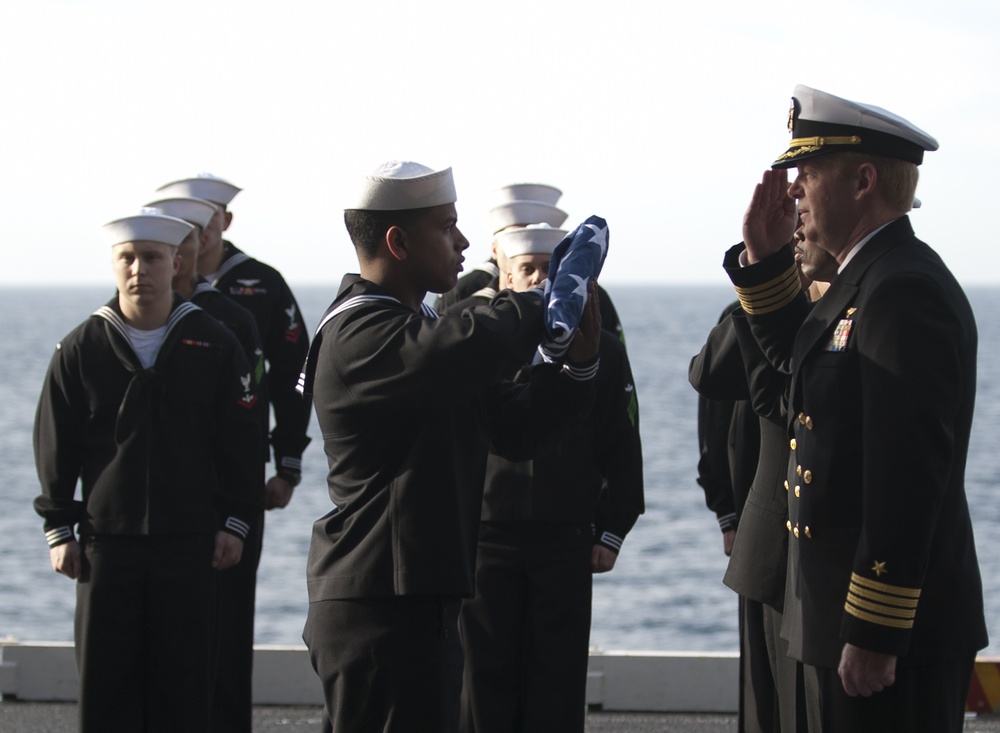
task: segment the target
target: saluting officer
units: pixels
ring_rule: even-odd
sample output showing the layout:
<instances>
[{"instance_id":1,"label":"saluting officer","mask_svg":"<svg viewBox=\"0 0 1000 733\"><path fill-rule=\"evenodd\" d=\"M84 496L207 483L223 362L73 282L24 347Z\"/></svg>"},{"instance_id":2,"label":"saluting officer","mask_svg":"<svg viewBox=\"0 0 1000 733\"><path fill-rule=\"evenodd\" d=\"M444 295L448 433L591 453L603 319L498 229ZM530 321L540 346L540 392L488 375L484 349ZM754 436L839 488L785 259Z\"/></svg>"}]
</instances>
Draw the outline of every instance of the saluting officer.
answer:
<instances>
[{"instance_id":1,"label":"saluting officer","mask_svg":"<svg viewBox=\"0 0 1000 733\"><path fill-rule=\"evenodd\" d=\"M804 662L808 704L819 712L810 718L826 731L961 731L966 694L976 651L987 644L981 583L963 482L975 398L977 335L973 313L960 286L934 251L915 237L908 217L924 152L939 147L932 137L897 115L800 85L795 89L789 123L792 140L757 186L744 219L744 243L728 251L725 262L757 339L773 364L791 372L790 403L789 534L799 553L783 615L791 655ZM796 203L805 239L835 256L839 266L837 278L815 308L808 309L788 243L796 224ZM795 166L799 175L788 185L785 168Z\"/></svg>"},{"instance_id":2,"label":"saluting officer","mask_svg":"<svg viewBox=\"0 0 1000 733\"><path fill-rule=\"evenodd\" d=\"M532 224L545 223L552 227L561 227L568 215L556 205L562 194L561 190L553 186L538 183L509 184L490 193L494 204L488 211L488 224L492 234L490 258L460 277L454 288L436 297L434 307L440 314L474 297L491 299L499 288L500 267L498 260L503 254L497 252L496 234L510 227L522 227ZM474 300L467 304L475 304Z\"/></svg>"}]
</instances>

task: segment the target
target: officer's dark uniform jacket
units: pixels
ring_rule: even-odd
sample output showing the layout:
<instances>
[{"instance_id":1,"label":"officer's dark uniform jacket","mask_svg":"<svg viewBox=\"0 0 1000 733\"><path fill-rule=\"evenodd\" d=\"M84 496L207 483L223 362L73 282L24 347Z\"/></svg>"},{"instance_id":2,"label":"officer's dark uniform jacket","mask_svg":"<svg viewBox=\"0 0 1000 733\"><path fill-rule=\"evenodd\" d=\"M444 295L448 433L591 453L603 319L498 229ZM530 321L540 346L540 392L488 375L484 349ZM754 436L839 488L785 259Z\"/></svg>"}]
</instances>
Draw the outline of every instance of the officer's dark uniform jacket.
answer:
<instances>
[{"instance_id":1,"label":"officer's dark uniform jacket","mask_svg":"<svg viewBox=\"0 0 1000 733\"><path fill-rule=\"evenodd\" d=\"M594 365L578 371L545 364L533 369L530 385L501 384L501 378L529 359L543 334L543 301L538 292L501 294L490 305L439 318L430 308L416 314L372 282L347 274L336 299L319 325L301 381L302 390L312 393L329 465L328 486L335 509L314 524L307 571L310 601L415 594L459 596L471 594L486 460L491 438L498 452L524 459L558 440L566 431L551 428L586 414L592 405Z\"/></svg>"},{"instance_id":2,"label":"officer's dark uniform jacket","mask_svg":"<svg viewBox=\"0 0 1000 733\"><path fill-rule=\"evenodd\" d=\"M176 296L163 342L152 367L144 370L130 345L116 296L60 342L50 364L36 413L34 446L42 493L35 501L51 547L73 540L72 526L79 524L80 534L143 535L214 534L219 528L245 539L250 518L260 509L262 488L254 467L259 465L260 439L258 398L249 368L234 335L198 307ZM82 485L82 501L73 500L78 478Z\"/></svg>"},{"instance_id":3,"label":"officer's dark uniform jacket","mask_svg":"<svg viewBox=\"0 0 1000 733\"><path fill-rule=\"evenodd\" d=\"M210 284L251 313L256 321L267 365L267 376L261 391L262 399L273 408L275 425L270 434L270 443L274 453L276 471L296 484L301 474L301 456L310 439L306 436L311 406L296 390L297 380L309 349L309 343L303 319L294 296L280 273L272 267L248 256L226 240L223 259ZM269 413L265 409L265 419L269 419Z\"/></svg>"},{"instance_id":4,"label":"officer's dark uniform jacket","mask_svg":"<svg viewBox=\"0 0 1000 733\"><path fill-rule=\"evenodd\" d=\"M745 269L738 266L740 245L727 252L726 263L756 337L771 362L782 371L794 371L789 403L791 452L788 530L797 546L800 565L791 583L799 628L793 626L789 654L812 666L837 668L843 641L877 652L907 657L912 662L962 657L986 645L982 590L964 484L964 472L975 397L977 334L972 311L961 289L938 256L914 235L907 217L898 218L875 235L851 260L811 312L800 289L790 248Z\"/></svg>"},{"instance_id":5,"label":"officer's dark uniform jacket","mask_svg":"<svg viewBox=\"0 0 1000 733\"><path fill-rule=\"evenodd\" d=\"M600 346L600 368L596 377L594 410L556 448L533 460L513 462L492 452L489 456L482 516L484 522L526 521L593 525L595 541L618 553L626 535L644 509L642 458L637 397L630 367L623 345L609 331L602 331ZM521 371L515 381L523 381L528 373ZM603 478L608 485L602 495Z\"/></svg>"}]
</instances>

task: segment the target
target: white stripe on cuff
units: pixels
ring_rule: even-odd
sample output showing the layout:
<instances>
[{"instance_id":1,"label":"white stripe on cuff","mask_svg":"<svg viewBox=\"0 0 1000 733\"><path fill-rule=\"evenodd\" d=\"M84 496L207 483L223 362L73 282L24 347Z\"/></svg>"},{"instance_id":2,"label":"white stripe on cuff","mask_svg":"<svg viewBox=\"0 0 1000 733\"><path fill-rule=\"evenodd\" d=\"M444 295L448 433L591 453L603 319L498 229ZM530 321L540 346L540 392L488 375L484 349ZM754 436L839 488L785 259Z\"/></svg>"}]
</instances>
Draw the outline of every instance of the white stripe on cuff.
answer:
<instances>
[{"instance_id":1,"label":"white stripe on cuff","mask_svg":"<svg viewBox=\"0 0 1000 733\"><path fill-rule=\"evenodd\" d=\"M225 528L245 539L249 532L250 527L247 523L235 517L230 516L226 521Z\"/></svg>"},{"instance_id":2,"label":"white stripe on cuff","mask_svg":"<svg viewBox=\"0 0 1000 733\"><path fill-rule=\"evenodd\" d=\"M571 365L567 363L563 365L563 370L569 377L578 381L586 381L595 378L599 369L600 359L597 359L592 365L584 367L579 367Z\"/></svg>"},{"instance_id":3,"label":"white stripe on cuff","mask_svg":"<svg viewBox=\"0 0 1000 733\"><path fill-rule=\"evenodd\" d=\"M45 534L48 545L52 547L70 540L74 539L74 534L71 526L62 526L48 530Z\"/></svg>"},{"instance_id":4,"label":"white stripe on cuff","mask_svg":"<svg viewBox=\"0 0 1000 733\"><path fill-rule=\"evenodd\" d=\"M623 539L607 531L606 531L601 534L600 541L601 543L616 550L620 550L623 542Z\"/></svg>"}]
</instances>

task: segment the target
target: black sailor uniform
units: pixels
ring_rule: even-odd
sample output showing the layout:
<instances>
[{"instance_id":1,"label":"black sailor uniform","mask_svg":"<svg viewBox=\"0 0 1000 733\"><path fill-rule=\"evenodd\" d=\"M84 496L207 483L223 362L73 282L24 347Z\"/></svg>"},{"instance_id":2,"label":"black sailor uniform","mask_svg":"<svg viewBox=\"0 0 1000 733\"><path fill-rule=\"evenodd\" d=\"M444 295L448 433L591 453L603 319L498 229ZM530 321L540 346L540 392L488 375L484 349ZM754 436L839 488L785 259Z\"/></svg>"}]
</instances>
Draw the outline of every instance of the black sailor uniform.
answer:
<instances>
[{"instance_id":1,"label":"black sailor uniform","mask_svg":"<svg viewBox=\"0 0 1000 733\"><path fill-rule=\"evenodd\" d=\"M973 313L961 288L936 253L916 237L905 215L879 230L844 267L824 297L810 311L800 288L789 248L755 265L739 268L740 244L727 252L726 265L763 352L779 370L793 373L789 399L789 541L795 545L797 562L785 601L785 629L792 655L807 664L807 673L816 675L827 730L961 730L964 700L975 652L987 644L981 582L963 481L975 399L977 334ZM868 698L849 698L839 685L836 672L843 643L898 657L896 684Z\"/></svg>"},{"instance_id":2,"label":"black sailor uniform","mask_svg":"<svg viewBox=\"0 0 1000 733\"><path fill-rule=\"evenodd\" d=\"M744 500L739 506L739 525L723 582L740 595L740 701L738 727L739 731L795 731L805 711L799 700L798 664L787 655L788 644L780 635L785 590L788 547L786 491L784 487L789 454L784 405L789 378L769 365L752 334L741 307L737 301L711 332L701 352L690 361L689 380L702 396L738 401L754 422L759 444L753 449L755 472ZM734 429L740 415L734 417Z\"/></svg>"},{"instance_id":3,"label":"black sailor uniform","mask_svg":"<svg viewBox=\"0 0 1000 733\"><path fill-rule=\"evenodd\" d=\"M602 331L594 411L552 451L530 461L511 461L491 452L488 463L477 559L475 596L463 602L460 619L465 658L460 731L469 732L533 730L583 731L584 723L592 593L591 554L596 543L617 553L644 507L643 475L637 394L625 348L612 332Z\"/></svg>"},{"instance_id":4,"label":"black sailor uniform","mask_svg":"<svg viewBox=\"0 0 1000 733\"><path fill-rule=\"evenodd\" d=\"M718 325L725 322L732 310L739 306L737 302L724 309L701 351L690 360L688 374L689 382L698 393L697 427L699 448L698 475L697 482L704 491L706 507L715 514L722 532L735 531L756 466L757 440L749 433L757 427L747 425L746 410L735 413L738 403L747 401L747 392L743 376L743 364L734 338L717 335L726 333Z\"/></svg>"},{"instance_id":5,"label":"black sailor uniform","mask_svg":"<svg viewBox=\"0 0 1000 733\"><path fill-rule=\"evenodd\" d=\"M254 515L240 563L221 572L218 576L220 615L227 622L219 628L220 645L213 704L213 733L249 733L252 726L252 685L256 579L262 545L263 527L263 508ZM247 309L201 278L189 300L221 322L234 333L242 346L260 392L266 395L264 352L255 317ZM264 402L264 409L259 410L261 429L261 454L258 469L260 486L265 484L264 470L268 457L268 429L269 413Z\"/></svg>"},{"instance_id":6,"label":"black sailor uniform","mask_svg":"<svg viewBox=\"0 0 1000 733\"><path fill-rule=\"evenodd\" d=\"M216 572L211 566L215 533L222 529L244 539L263 498L258 473L260 450L259 404L251 371L233 334L200 309L176 296L164 339L152 367L144 370L131 347L116 297L61 341L50 363L36 414L34 444L42 494L34 501L52 547L74 539L73 527L78 525L83 551L81 574L77 585L76 648L81 680L80 712L81 730L210 730L211 669L216 617ZM75 500L78 479L82 496Z\"/></svg>"},{"instance_id":7,"label":"black sailor uniform","mask_svg":"<svg viewBox=\"0 0 1000 733\"><path fill-rule=\"evenodd\" d=\"M278 270L245 254L225 240L223 260L211 280L211 285L251 313L256 322L266 362L266 375L261 381L262 401L271 408L261 410L266 435L273 410L274 427L264 445L265 461L273 450L275 472L296 486L300 478L302 453L310 440L307 435L311 404L294 389L310 345L303 318L293 294ZM252 654L256 573L262 548L264 517L263 511L254 525L240 566L231 570L223 581L227 586L226 603L233 608L234 622L223 630L214 716L217 733L249 733L252 716Z\"/></svg>"},{"instance_id":8,"label":"black sailor uniform","mask_svg":"<svg viewBox=\"0 0 1000 733\"><path fill-rule=\"evenodd\" d=\"M301 470L301 456L309 441L307 433L311 404L296 391L297 381L309 349L309 341L303 318L293 294L282 276L275 268L250 257L226 240L223 260L211 281L212 286L235 301L254 316L262 343L267 369L265 396L274 413L275 426L269 433L276 473L290 475L293 483L297 483Z\"/></svg>"},{"instance_id":9,"label":"black sailor uniform","mask_svg":"<svg viewBox=\"0 0 1000 733\"><path fill-rule=\"evenodd\" d=\"M328 487L335 509L314 524L307 567L310 606L304 636L326 696L324 730L455 730L463 659L456 628L459 598L471 594L486 464L491 438L496 449L511 457L527 458L559 441L575 420L588 414L592 401L594 365L580 371L544 364L532 369L530 384L501 383L502 377L530 358L542 335L543 301L539 293L502 293L491 304L440 318L429 307L415 313L373 283L349 274L316 332L303 378L302 389L312 394L329 466Z\"/></svg>"}]
</instances>

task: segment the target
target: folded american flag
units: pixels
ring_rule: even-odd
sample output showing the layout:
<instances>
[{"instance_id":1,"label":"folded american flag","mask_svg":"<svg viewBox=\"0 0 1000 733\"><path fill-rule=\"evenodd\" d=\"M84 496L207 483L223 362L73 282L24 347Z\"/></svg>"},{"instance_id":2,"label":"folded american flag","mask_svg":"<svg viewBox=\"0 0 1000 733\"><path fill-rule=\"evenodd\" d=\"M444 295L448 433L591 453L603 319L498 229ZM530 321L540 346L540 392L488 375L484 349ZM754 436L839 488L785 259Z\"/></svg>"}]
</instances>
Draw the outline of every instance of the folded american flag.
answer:
<instances>
[{"instance_id":1,"label":"folded american flag","mask_svg":"<svg viewBox=\"0 0 1000 733\"><path fill-rule=\"evenodd\" d=\"M546 335L538 350L545 361L560 361L564 356L580 322L587 299L589 282L600 274L608 249L608 227L605 220L597 216L591 216L559 243L553 253L546 283L546 312L545 323Z\"/></svg>"}]
</instances>

